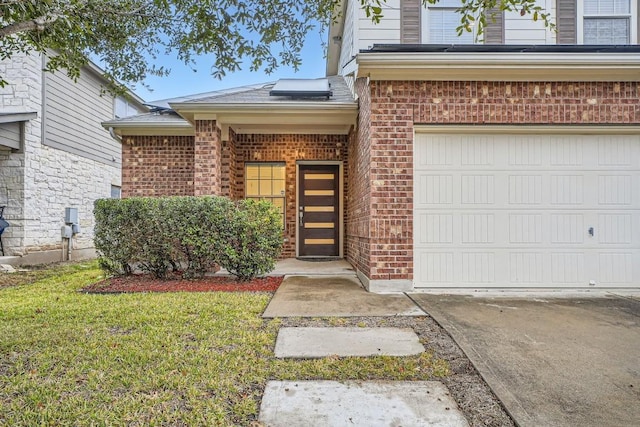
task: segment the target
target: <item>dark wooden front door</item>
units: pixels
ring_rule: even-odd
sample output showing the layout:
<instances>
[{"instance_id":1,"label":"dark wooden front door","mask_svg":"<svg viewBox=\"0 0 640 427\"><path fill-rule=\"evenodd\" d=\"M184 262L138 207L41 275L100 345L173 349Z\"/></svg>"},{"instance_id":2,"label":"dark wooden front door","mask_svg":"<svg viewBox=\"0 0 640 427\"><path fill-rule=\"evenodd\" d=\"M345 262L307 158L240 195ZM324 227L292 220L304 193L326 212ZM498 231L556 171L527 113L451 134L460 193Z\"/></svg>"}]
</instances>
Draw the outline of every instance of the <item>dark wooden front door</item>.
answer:
<instances>
[{"instance_id":1,"label":"dark wooden front door","mask_svg":"<svg viewBox=\"0 0 640 427\"><path fill-rule=\"evenodd\" d=\"M339 165L299 165L299 187L298 237L299 257L312 257L339 256Z\"/></svg>"}]
</instances>

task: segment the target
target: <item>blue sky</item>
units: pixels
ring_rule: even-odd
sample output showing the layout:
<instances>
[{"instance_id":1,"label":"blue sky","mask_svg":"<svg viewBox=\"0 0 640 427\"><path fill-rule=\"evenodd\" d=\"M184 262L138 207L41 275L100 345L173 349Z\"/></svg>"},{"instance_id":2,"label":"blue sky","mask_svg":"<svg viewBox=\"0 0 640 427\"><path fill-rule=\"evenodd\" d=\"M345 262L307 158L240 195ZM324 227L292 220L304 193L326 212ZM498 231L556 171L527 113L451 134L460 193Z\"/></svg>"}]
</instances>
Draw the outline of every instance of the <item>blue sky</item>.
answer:
<instances>
[{"instance_id":1,"label":"blue sky","mask_svg":"<svg viewBox=\"0 0 640 427\"><path fill-rule=\"evenodd\" d=\"M196 62L196 72L170 55L158 58L156 65L171 69L170 75L165 77L150 77L145 82L152 90L151 92L139 84L133 91L147 102L245 85L273 81L283 78L316 78L325 76L325 61L322 44L327 33L321 34L317 29L307 35L305 44L302 53L302 64L297 73L292 67L281 67L269 75L261 71L253 72L249 71L249 64L243 65L241 72L229 73L221 80L214 78L211 74L211 65L213 61L204 56L199 57Z\"/></svg>"}]
</instances>

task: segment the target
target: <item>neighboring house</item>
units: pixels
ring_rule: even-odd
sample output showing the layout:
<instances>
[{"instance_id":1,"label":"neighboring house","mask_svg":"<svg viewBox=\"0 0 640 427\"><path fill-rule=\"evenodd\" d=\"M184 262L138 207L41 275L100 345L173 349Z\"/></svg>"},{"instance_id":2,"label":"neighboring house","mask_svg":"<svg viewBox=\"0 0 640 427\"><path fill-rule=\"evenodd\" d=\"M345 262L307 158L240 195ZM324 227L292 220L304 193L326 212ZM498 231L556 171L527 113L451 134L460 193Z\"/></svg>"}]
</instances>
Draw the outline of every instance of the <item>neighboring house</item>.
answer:
<instances>
[{"instance_id":1,"label":"neighboring house","mask_svg":"<svg viewBox=\"0 0 640 427\"><path fill-rule=\"evenodd\" d=\"M323 99L321 81L278 82L278 86L239 88L233 93L212 93L163 103L155 114L104 123L123 137L123 195L220 194L234 198L261 197L283 207L286 240L284 256L343 256L354 266L366 287L373 291L448 288L638 288L640 281L640 60L638 0L540 0L559 27L556 34L540 23L514 13L498 13L481 42L469 35L456 39L456 1L446 0L424 8L419 0L389 0L379 26L366 19L358 1L343 1L341 18L331 27L326 70L333 95Z\"/></svg>"},{"instance_id":2,"label":"neighboring house","mask_svg":"<svg viewBox=\"0 0 640 427\"><path fill-rule=\"evenodd\" d=\"M94 64L83 68L79 79L75 83L61 71L54 74L43 72L45 57L33 55L16 55L10 60L0 61L0 74L10 83L4 88L0 88L0 206L5 206L4 217L10 225L2 236L6 256L15 256L10 262L26 264L57 261L63 258L61 232L67 207L78 209L80 232L74 236L72 258L78 258L93 255L93 202L99 198L118 196L121 184L121 144L99 125L102 121L148 111L136 96L116 98L102 93L106 83L101 71Z\"/></svg>"}]
</instances>

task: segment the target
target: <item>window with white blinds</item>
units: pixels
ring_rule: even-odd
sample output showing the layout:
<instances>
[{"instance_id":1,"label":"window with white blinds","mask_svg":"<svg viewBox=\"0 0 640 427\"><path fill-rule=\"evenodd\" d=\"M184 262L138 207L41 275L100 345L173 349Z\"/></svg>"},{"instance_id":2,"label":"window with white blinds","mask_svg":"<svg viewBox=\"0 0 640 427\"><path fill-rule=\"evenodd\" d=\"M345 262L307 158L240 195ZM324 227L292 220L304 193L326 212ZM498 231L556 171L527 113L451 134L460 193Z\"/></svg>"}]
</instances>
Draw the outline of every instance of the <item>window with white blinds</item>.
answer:
<instances>
[{"instance_id":1,"label":"window with white blinds","mask_svg":"<svg viewBox=\"0 0 640 427\"><path fill-rule=\"evenodd\" d=\"M427 23L426 34L428 34L428 43L433 44L475 44L475 33L464 31L459 37L456 29L460 25L461 15L456 11L462 4L461 0L441 0L437 3L427 7Z\"/></svg>"},{"instance_id":2,"label":"window with white blinds","mask_svg":"<svg viewBox=\"0 0 640 427\"><path fill-rule=\"evenodd\" d=\"M631 0L584 0L583 5L583 17L582 28L583 44L604 44L609 45L630 44L632 32L632 15Z\"/></svg>"}]
</instances>

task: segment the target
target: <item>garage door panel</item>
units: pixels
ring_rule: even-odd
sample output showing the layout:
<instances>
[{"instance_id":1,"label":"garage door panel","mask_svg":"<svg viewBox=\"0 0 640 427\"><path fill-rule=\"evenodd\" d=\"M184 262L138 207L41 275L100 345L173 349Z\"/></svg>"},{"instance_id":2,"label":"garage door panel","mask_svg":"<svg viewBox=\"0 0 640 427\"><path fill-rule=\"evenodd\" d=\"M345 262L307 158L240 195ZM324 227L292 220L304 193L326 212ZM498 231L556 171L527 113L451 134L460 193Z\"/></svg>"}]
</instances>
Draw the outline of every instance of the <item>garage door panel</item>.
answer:
<instances>
[{"instance_id":1,"label":"garage door panel","mask_svg":"<svg viewBox=\"0 0 640 427\"><path fill-rule=\"evenodd\" d=\"M416 159L414 174L414 263L416 287L571 287L638 287L640 283L640 139L634 136L504 135L475 135L447 136L416 134L415 156L431 156L425 160Z\"/></svg>"}]
</instances>

